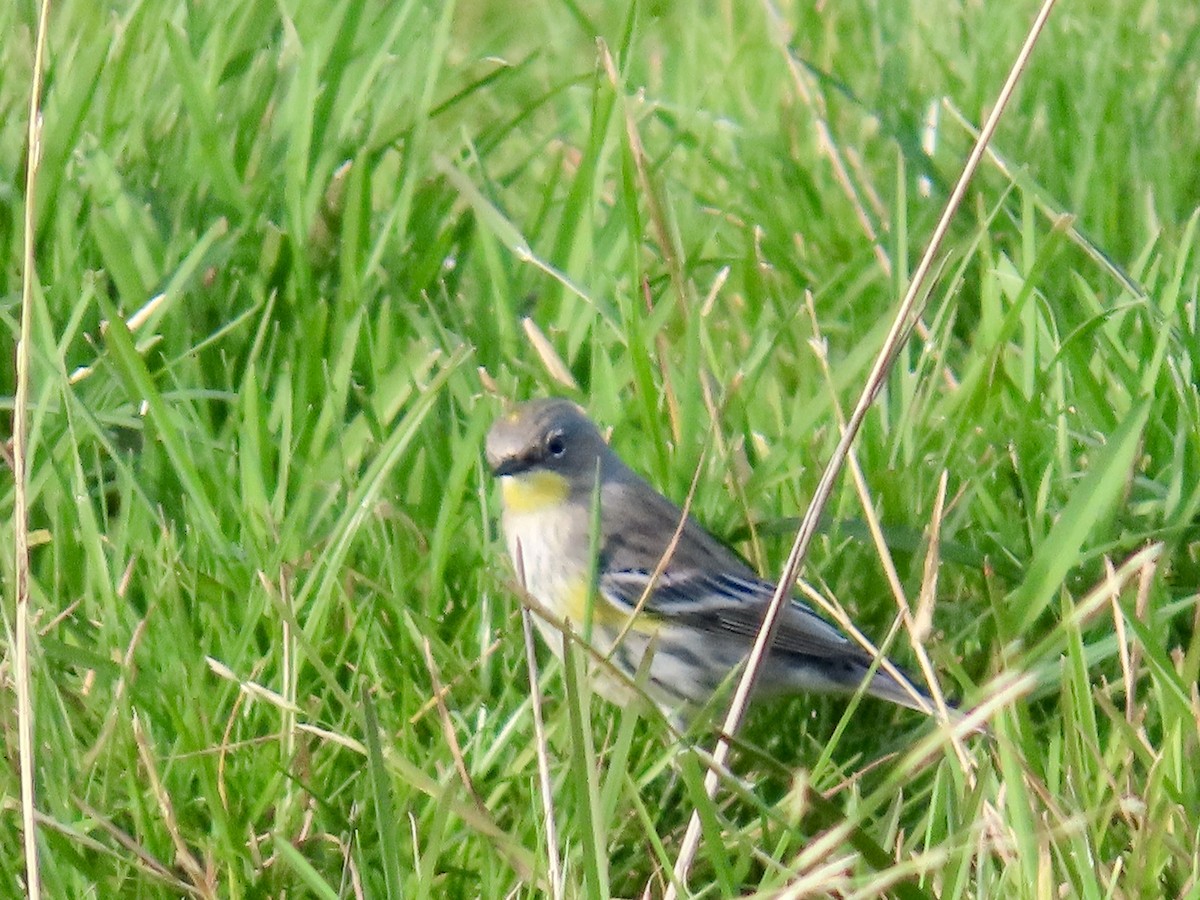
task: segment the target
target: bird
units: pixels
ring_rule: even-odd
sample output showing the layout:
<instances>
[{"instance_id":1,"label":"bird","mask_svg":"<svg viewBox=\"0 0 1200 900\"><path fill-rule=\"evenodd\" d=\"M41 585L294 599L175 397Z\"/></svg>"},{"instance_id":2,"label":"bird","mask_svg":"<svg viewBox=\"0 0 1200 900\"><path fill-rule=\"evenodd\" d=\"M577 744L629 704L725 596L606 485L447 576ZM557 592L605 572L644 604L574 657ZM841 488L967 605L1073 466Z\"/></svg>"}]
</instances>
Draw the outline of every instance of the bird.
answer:
<instances>
[{"instance_id":1,"label":"bird","mask_svg":"<svg viewBox=\"0 0 1200 900\"><path fill-rule=\"evenodd\" d=\"M498 416L485 439L485 456L492 475L499 481L502 508L501 523L509 556L529 598L538 631L554 653L562 657L565 630L590 645L592 658L608 661L591 672L599 693L622 707L644 694L672 721L686 723L714 699L747 658L777 585L758 576L748 563L634 471L613 450L581 406L563 397L550 397L523 402ZM874 657L798 599L789 598L756 685L753 700L807 693L853 693L862 687L867 695L928 713L933 707L927 693L874 664Z\"/></svg>"}]
</instances>

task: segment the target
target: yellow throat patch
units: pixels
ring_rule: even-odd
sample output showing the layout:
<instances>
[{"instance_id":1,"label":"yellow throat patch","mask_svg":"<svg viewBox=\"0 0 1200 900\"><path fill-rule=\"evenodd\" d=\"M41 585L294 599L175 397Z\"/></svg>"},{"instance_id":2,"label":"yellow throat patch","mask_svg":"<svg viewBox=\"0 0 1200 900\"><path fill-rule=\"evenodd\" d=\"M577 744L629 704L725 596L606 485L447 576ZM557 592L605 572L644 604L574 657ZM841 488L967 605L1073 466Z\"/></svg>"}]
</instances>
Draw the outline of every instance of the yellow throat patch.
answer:
<instances>
[{"instance_id":1,"label":"yellow throat patch","mask_svg":"<svg viewBox=\"0 0 1200 900\"><path fill-rule=\"evenodd\" d=\"M501 479L502 498L506 508L510 513L519 514L541 512L557 506L565 501L569 494L569 482L563 477L554 472L544 471L533 471L515 475L507 476Z\"/></svg>"}]
</instances>

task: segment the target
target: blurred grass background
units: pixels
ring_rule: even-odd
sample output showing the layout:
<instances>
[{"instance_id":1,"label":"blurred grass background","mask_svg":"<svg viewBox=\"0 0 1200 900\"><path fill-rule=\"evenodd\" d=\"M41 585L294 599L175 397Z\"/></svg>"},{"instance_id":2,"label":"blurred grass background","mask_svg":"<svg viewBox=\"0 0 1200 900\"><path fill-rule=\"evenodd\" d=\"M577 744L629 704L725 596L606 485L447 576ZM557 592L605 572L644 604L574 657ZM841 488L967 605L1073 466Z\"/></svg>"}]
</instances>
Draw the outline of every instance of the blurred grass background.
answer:
<instances>
[{"instance_id":1,"label":"blurred grass background","mask_svg":"<svg viewBox=\"0 0 1200 900\"><path fill-rule=\"evenodd\" d=\"M262 2L190 4L148 0L124 4L57 3L52 9L37 220L31 479L38 837L47 897L541 896L549 889L532 723L512 575L500 549L481 439L504 399L568 392L611 429L617 450L667 494L681 499L701 463L694 513L768 573L776 572L837 434L837 408L852 403L915 261L1036 9L1033 4L574 3ZM1059 5L948 241L924 319L927 332L904 352L856 445L871 497L910 603L932 590L931 656L947 693L977 703L1000 675L1029 674L1031 689L994 716L995 740L908 754L936 726L877 702L800 698L752 718L736 774L712 805L692 889L699 895L1200 896L1196 591L1200 570L1200 418L1196 211L1200 204L1200 10L1186 1ZM542 658L559 845L570 896L661 894L702 775L707 732L678 742L660 720L565 696L561 666ZM26 1L0 6L0 318L11 347L18 333L27 100L36 8ZM854 491L845 479L805 574L880 641L898 614ZM2 706L0 894L22 889L15 712ZM941 475L949 485L934 584L923 573ZM13 555L5 552L5 683L11 683ZM528 317L579 388L556 381L523 322ZM0 534L11 547L12 477L0 482ZM0 366L0 418L10 430L14 370ZM903 633L891 650L913 665Z\"/></svg>"}]
</instances>

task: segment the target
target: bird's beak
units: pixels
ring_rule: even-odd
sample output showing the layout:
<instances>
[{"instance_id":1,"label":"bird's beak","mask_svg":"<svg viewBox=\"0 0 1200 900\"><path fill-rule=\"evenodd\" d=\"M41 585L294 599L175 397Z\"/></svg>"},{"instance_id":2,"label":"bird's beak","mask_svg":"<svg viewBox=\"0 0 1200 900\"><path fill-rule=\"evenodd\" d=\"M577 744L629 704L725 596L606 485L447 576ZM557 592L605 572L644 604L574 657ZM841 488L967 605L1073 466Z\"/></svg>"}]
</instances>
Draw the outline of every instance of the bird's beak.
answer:
<instances>
[{"instance_id":1,"label":"bird's beak","mask_svg":"<svg viewBox=\"0 0 1200 900\"><path fill-rule=\"evenodd\" d=\"M528 467L528 462L519 456L509 456L498 461L492 468L492 476L498 478L513 475L518 473Z\"/></svg>"}]
</instances>

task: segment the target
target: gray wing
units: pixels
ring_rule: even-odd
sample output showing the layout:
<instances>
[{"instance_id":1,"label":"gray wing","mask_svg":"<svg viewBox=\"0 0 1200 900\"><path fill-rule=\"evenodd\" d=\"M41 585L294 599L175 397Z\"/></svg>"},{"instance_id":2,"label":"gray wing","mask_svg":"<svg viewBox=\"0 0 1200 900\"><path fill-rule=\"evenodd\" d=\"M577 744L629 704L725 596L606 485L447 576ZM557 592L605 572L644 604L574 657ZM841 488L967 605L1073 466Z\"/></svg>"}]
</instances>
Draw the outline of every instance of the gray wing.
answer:
<instances>
[{"instance_id":1,"label":"gray wing","mask_svg":"<svg viewBox=\"0 0 1200 900\"><path fill-rule=\"evenodd\" d=\"M669 570L660 575L643 607L643 613L665 622L673 622L711 633L744 638L748 649L756 635L776 586L759 579L735 574ZM773 645L773 649L819 658L865 657L865 653L845 637L839 629L796 600L790 600L784 611ZM641 600L652 573L639 570L622 570L603 574L599 580L599 592L611 604L628 615Z\"/></svg>"},{"instance_id":2,"label":"gray wing","mask_svg":"<svg viewBox=\"0 0 1200 900\"><path fill-rule=\"evenodd\" d=\"M757 577L751 567L690 517L686 517L677 545L668 549L683 512L623 465L606 480L601 501L607 511L637 507L638 516L604 516L601 553L605 573L599 579L600 594L611 604L628 615L640 602L655 565L667 553L668 561L642 611L663 621L674 621L714 635L744 639L748 651L776 586ZM776 650L816 658L869 663L870 657L836 628L798 601L790 600L784 611L773 645Z\"/></svg>"}]
</instances>

